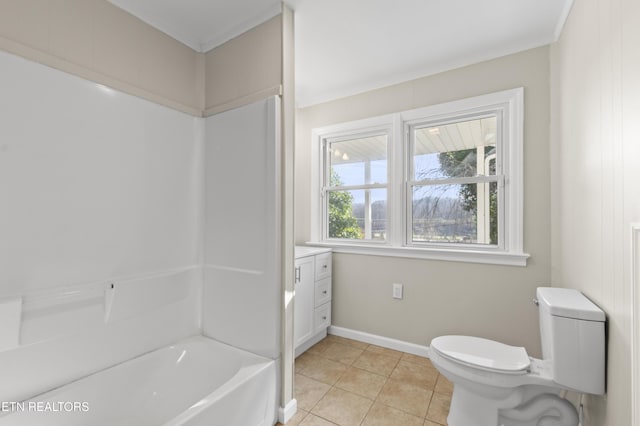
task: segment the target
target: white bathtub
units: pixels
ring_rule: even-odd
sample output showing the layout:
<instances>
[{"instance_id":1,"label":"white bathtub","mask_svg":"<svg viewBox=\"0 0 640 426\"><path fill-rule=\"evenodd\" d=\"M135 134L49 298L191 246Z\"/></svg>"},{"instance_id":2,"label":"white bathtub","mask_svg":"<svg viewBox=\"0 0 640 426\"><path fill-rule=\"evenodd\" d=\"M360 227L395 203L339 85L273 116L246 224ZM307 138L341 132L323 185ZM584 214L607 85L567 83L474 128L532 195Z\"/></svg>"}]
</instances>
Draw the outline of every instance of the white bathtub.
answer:
<instances>
[{"instance_id":1,"label":"white bathtub","mask_svg":"<svg viewBox=\"0 0 640 426\"><path fill-rule=\"evenodd\" d=\"M73 382L24 402L4 404L3 411L10 407L12 412L0 417L0 425L7 425L122 426L171 425L244 426L273 425L276 417L276 367L274 361L229 346L201 336L189 338Z\"/></svg>"}]
</instances>

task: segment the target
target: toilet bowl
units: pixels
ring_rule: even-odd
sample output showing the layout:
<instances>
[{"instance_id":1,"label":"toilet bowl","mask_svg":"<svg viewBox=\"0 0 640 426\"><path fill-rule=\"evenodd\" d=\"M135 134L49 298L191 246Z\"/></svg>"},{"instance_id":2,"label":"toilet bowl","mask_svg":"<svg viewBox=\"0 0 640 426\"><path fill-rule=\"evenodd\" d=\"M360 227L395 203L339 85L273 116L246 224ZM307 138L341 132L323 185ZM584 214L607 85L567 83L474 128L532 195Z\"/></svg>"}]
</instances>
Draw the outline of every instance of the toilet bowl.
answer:
<instances>
[{"instance_id":1,"label":"toilet bowl","mask_svg":"<svg viewBox=\"0 0 640 426\"><path fill-rule=\"evenodd\" d=\"M448 380L455 384L448 421L449 425L483 426L488 425L513 426L538 425L537 418L532 419L512 413L511 420L501 413L511 410L541 395L546 395L546 401L556 400L561 389L552 381L550 363L528 357L525 348L505 345L501 343L470 336L443 336L433 340L430 349L430 357L432 362ZM566 419L577 419L574 408L559 403L562 411L556 414ZM555 408L552 402L539 413L535 412L535 417ZM547 424L572 425L578 423L564 422Z\"/></svg>"},{"instance_id":2,"label":"toilet bowl","mask_svg":"<svg viewBox=\"0 0 640 426\"><path fill-rule=\"evenodd\" d=\"M455 385L448 418L448 426L574 426L578 424L577 413L572 404L558 395L564 390L598 394L604 393L604 313L583 295L575 290L555 288L538 288L536 301L540 309L540 325L543 359L531 358L523 347L517 347L474 336L441 336L431 340L430 357L434 366Z\"/></svg>"}]
</instances>

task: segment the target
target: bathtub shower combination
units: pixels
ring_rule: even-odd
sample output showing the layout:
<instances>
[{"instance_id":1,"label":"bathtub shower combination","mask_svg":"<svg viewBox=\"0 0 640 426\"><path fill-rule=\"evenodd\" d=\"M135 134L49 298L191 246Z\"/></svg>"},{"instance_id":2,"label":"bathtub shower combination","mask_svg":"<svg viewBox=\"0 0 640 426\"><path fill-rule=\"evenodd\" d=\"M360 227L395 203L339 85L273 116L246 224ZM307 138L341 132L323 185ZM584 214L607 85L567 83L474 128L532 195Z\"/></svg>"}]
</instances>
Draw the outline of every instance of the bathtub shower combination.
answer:
<instances>
[{"instance_id":1,"label":"bathtub shower combination","mask_svg":"<svg viewBox=\"0 0 640 426\"><path fill-rule=\"evenodd\" d=\"M0 291L0 425L150 425L272 425L277 421L282 297L280 265L278 148L280 100L273 97L206 118L191 116L0 51L0 206Z\"/></svg>"},{"instance_id":2,"label":"bathtub shower combination","mask_svg":"<svg viewBox=\"0 0 640 426\"><path fill-rule=\"evenodd\" d=\"M36 399L14 404L14 414L0 418L0 425L24 426L41 425L80 426L93 425L97 426L194 425L271 425L275 415L276 370L274 361L232 347L202 336L195 336L154 351L40 395ZM76 402L75 406L61 406L60 402Z\"/></svg>"}]
</instances>

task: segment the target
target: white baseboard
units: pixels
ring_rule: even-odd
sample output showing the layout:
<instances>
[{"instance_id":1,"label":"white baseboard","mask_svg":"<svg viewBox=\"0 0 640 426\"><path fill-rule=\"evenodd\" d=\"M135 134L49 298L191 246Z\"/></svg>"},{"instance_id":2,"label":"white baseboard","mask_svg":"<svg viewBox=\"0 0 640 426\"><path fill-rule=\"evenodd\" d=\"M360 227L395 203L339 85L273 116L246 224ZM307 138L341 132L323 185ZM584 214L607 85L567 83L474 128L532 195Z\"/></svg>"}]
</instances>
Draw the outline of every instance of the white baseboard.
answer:
<instances>
[{"instance_id":1,"label":"white baseboard","mask_svg":"<svg viewBox=\"0 0 640 426\"><path fill-rule=\"evenodd\" d=\"M632 322L631 339L632 343L631 348L632 359L631 378L631 400L635 402L632 407L632 426L640 426L640 406L637 402L640 395L640 294L640 223L631 223L631 230L631 286L630 292L632 296Z\"/></svg>"},{"instance_id":2,"label":"white baseboard","mask_svg":"<svg viewBox=\"0 0 640 426\"><path fill-rule=\"evenodd\" d=\"M279 407L278 412L278 421L283 424L285 424L296 414L297 410L297 399L293 399L284 407Z\"/></svg>"},{"instance_id":3,"label":"white baseboard","mask_svg":"<svg viewBox=\"0 0 640 426\"><path fill-rule=\"evenodd\" d=\"M394 339L355 330L335 326L331 325L328 330L328 333L334 335L351 339L363 342L416 355L429 358L429 347L399 340Z\"/></svg>"}]
</instances>

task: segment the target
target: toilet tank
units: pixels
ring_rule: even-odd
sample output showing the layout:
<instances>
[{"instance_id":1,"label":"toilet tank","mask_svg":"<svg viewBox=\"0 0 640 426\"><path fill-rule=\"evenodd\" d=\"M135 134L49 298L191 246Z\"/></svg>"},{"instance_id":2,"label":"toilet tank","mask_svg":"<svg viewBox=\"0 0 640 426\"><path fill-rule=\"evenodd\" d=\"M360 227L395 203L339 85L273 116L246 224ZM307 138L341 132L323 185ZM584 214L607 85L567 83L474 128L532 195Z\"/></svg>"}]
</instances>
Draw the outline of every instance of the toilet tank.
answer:
<instances>
[{"instance_id":1,"label":"toilet tank","mask_svg":"<svg viewBox=\"0 0 640 426\"><path fill-rule=\"evenodd\" d=\"M553 380L562 387L579 392L595 394L605 394L605 313L576 289L541 287L537 290L542 351L544 359L552 363Z\"/></svg>"}]
</instances>

